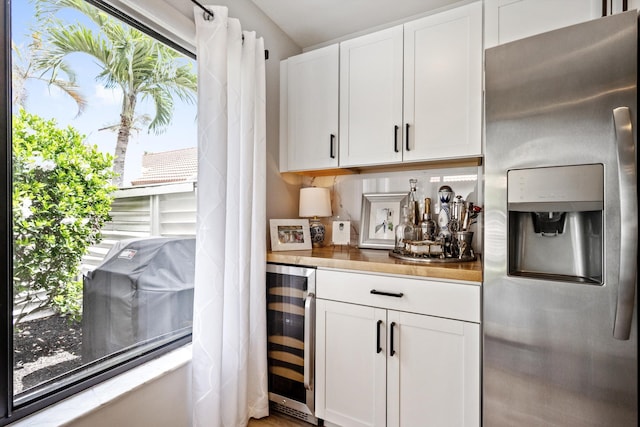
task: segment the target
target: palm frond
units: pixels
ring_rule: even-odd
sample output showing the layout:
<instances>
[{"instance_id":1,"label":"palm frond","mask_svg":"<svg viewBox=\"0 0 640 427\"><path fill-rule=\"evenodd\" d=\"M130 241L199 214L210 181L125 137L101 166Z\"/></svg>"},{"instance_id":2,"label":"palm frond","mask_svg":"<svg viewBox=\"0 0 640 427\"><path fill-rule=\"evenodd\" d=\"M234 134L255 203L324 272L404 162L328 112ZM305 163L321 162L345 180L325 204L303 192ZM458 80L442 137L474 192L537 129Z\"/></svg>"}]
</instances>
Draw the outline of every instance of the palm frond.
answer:
<instances>
[{"instance_id":1,"label":"palm frond","mask_svg":"<svg viewBox=\"0 0 640 427\"><path fill-rule=\"evenodd\" d=\"M81 115L85 110L88 104L86 99L80 91L78 86L74 83L64 80L56 79L48 83L60 89L75 101L78 107L78 111L76 115L77 116Z\"/></svg>"},{"instance_id":2,"label":"palm frond","mask_svg":"<svg viewBox=\"0 0 640 427\"><path fill-rule=\"evenodd\" d=\"M146 92L143 96L143 98L151 97L154 103L155 109L155 115L148 128L149 132L153 132L156 136L165 132L167 127L171 122L174 108L173 97L172 99L171 94L166 91L159 89Z\"/></svg>"},{"instance_id":3,"label":"palm frond","mask_svg":"<svg viewBox=\"0 0 640 427\"><path fill-rule=\"evenodd\" d=\"M84 0L35 0L35 15L38 20L46 20L57 15L55 14L64 8L74 9L85 15L97 25L101 26L110 19L109 15Z\"/></svg>"}]
</instances>

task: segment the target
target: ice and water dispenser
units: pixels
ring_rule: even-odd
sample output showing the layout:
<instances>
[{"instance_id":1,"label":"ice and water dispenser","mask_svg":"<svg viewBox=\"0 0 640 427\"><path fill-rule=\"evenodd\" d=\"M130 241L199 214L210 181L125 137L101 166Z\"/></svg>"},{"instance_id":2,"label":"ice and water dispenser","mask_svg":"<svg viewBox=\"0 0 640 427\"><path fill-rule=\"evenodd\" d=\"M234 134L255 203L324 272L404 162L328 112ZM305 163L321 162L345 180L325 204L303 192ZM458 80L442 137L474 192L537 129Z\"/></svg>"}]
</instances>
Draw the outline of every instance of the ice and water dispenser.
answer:
<instances>
[{"instance_id":1,"label":"ice and water dispenser","mask_svg":"<svg viewBox=\"0 0 640 427\"><path fill-rule=\"evenodd\" d=\"M602 284L603 272L603 247L604 169L602 164L581 165L508 170L507 176L508 220L508 275L547 280L554 280L593 284Z\"/></svg>"}]
</instances>

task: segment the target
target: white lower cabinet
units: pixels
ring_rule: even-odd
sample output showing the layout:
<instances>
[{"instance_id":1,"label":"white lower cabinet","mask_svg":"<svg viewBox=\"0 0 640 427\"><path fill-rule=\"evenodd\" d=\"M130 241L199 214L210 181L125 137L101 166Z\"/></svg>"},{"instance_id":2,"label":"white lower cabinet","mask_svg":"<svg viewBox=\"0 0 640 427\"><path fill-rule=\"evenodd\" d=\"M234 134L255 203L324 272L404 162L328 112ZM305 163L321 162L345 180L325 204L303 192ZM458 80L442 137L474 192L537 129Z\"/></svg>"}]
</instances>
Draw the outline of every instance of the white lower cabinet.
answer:
<instances>
[{"instance_id":1,"label":"white lower cabinet","mask_svg":"<svg viewBox=\"0 0 640 427\"><path fill-rule=\"evenodd\" d=\"M380 344L383 348L379 353L377 349L377 323L380 319L386 326L386 311L370 307L317 299L316 309L316 416L341 426L386 426L386 344ZM385 325L381 325L380 334L384 334Z\"/></svg>"},{"instance_id":2,"label":"white lower cabinet","mask_svg":"<svg viewBox=\"0 0 640 427\"><path fill-rule=\"evenodd\" d=\"M473 285L376 275L323 270L317 272L316 345L316 415L330 425L363 427L368 426L413 427L480 426L480 362L479 285ZM460 305L450 312L464 311L467 319L461 320L424 314L433 306L438 306L437 311Z\"/></svg>"},{"instance_id":3,"label":"white lower cabinet","mask_svg":"<svg viewBox=\"0 0 640 427\"><path fill-rule=\"evenodd\" d=\"M387 320L390 338L392 329L395 352L394 356L389 353L387 367L387 403L388 407L387 426L479 426L479 379L480 357L479 351L480 333L478 324L409 313L389 311Z\"/></svg>"}]
</instances>

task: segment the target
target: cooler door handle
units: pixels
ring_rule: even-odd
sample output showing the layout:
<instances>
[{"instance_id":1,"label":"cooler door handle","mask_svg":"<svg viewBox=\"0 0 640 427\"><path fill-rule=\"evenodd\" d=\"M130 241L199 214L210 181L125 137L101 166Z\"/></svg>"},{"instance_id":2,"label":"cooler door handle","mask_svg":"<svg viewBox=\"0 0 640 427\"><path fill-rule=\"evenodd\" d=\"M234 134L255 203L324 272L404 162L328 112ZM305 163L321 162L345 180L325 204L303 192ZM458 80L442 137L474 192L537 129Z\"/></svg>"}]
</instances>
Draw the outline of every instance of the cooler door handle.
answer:
<instances>
[{"instance_id":1,"label":"cooler door handle","mask_svg":"<svg viewBox=\"0 0 640 427\"><path fill-rule=\"evenodd\" d=\"M315 320L315 294L309 293L305 300L304 313L304 377L303 379L305 390L313 390L314 366Z\"/></svg>"},{"instance_id":2,"label":"cooler door handle","mask_svg":"<svg viewBox=\"0 0 640 427\"><path fill-rule=\"evenodd\" d=\"M637 268L636 261L637 255L638 213L636 174L636 157L631 116L629 107L618 107L613 110L616 137L619 187L620 191L620 258L617 301L613 333L614 338L621 340L629 340L635 299L635 289L637 277Z\"/></svg>"}]
</instances>

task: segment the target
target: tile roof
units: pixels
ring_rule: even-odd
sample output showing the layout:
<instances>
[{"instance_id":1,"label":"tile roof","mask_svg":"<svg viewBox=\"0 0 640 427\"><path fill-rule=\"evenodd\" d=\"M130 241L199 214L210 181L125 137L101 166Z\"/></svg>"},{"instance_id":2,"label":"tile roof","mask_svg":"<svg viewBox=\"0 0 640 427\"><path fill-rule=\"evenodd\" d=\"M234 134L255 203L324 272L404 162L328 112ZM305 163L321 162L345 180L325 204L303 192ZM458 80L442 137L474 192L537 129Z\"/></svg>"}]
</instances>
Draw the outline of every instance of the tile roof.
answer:
<instances>
[{"instance_id":1,"label":"tile roof","mask_svg":"<svg viewBox=\"0 0 640 427\"><path fill-rule=\"evenodd\" d=\"M136 179L132 180L131 185L134 186L154 184L176 182L195 181L197 178L197 147L154 153L144 153L142 160L142 176Z\"/></svg>"}]
</instances>

